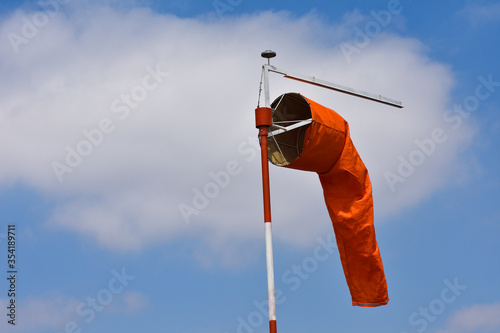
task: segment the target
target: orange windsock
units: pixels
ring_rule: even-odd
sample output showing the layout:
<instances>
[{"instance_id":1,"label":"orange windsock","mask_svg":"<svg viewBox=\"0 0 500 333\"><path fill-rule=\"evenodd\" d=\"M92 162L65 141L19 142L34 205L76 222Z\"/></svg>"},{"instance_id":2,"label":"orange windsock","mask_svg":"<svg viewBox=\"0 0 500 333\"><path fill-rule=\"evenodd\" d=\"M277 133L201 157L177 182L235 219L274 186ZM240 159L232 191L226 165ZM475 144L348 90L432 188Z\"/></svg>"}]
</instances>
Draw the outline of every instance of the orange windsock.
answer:
<instances>
[{"instance_id":1,"label":"orange windsock","mask_svg":"<svg viewBox=\"0 0 500 333\"><path fill-rule=\"evenodd\" d=\"M374 228L372 188L367 170L351 140L348 123L334 111L295 93L289 93L281 96L272 103L274 124L280 126L306 119L312 118L312 123L274 136L269 136L269 160L276 165L318 173L327 207L333 226L344 272L352 299L352 304L356 306L373 307L387 304L389 300L385 275ZM279 128L275 126L271 130Z\"/></svg>"}]
</instances>

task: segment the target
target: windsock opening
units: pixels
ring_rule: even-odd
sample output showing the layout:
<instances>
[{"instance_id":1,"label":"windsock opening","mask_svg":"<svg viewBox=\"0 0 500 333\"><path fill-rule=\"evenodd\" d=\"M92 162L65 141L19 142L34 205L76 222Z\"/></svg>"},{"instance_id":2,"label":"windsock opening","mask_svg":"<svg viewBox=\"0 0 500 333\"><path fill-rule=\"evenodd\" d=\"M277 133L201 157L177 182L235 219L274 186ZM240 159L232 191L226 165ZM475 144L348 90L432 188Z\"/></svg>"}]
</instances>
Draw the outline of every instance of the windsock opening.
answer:
<instances>
[{"instance_id":1,"label":"windsock opening","mask_svg":"<svg viewBox=\"0 0 500 333\"><path fill-rule=\"evenodd\" d=\"M270 135L268 144L269 161L278 166L287 166L301 155L304 143L305 134L310 125L308 124L303 126L290 130L284 132L277 135ZM312 117L310 105L307 99L297 93L286 93L275 99L271 105L273 112L273 125L269 129L272 131L295 124L308 119Z\"/></svg>"}]
</instances>

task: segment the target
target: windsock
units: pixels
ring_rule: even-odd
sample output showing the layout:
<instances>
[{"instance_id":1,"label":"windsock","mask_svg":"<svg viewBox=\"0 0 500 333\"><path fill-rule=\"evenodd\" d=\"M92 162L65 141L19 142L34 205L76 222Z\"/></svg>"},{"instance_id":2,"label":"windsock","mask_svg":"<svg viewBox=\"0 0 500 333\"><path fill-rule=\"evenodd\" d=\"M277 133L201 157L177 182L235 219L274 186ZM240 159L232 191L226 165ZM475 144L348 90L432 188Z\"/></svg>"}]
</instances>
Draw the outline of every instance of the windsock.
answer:
<instances>
[{"instance_id":1,"label":"windsock","mask_svg":"<svg viewBox=\"0 0 500 333\"><path fill-rule=\"evenodd\" d=\"M280 134L269 136L268 149L270 163L279 166L318 173L323 190L325 202L332 222L343 270L352 299L352 306L372 307L386 305L389 300L383 265L375 234L373 208L372 187L367 170L351 140L348 123L337 113L297 93L288 93L279 97L272 103L273 115L273 124L271 131L295 122L312 118L312 123Z\"/></svg>"}]
</instances>

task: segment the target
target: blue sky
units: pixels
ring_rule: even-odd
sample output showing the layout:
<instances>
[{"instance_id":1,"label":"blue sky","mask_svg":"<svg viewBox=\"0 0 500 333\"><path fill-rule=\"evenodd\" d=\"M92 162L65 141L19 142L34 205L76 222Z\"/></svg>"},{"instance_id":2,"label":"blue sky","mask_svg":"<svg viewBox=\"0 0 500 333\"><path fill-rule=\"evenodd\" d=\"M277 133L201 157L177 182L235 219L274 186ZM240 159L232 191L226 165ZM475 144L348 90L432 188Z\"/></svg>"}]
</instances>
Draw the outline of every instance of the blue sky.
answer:
<instances>
[{"instance_id":1,"label":"blue sky","mask_svg":"<svg viewBox=\"0 0 500 333\"><path fill-rule=\"evenodd\" d=\"M294 90L337 111L349 121L353 140L368 168L373 183L377 237L387 277L390 301L387 306L369 309L352 307L318 179L315 174L271 167L271 176L278 331L294 332L455 333L500 332L500 208L499 150L495 145L500 142L500 68L498 62L500 23L500 1L384 1L304 2L227 0L215 1L55 1L1 2L0 12L0 271L7 278L7 225L16 225L16 326L8 325L9 283L5 277L0 282L0 325L2 332L148 332L247 333L267 331L267 298L260 172L254 120L263 50L272 49L278 53L273 65L403 101L405 108L398 110L271 76L271 98ZM211 197L201 199L199 194L212 187ZM190 214L182 214L182 207L191 207ZM231 175L221 183L221 174Z\"/></svg>"}]
</instances>

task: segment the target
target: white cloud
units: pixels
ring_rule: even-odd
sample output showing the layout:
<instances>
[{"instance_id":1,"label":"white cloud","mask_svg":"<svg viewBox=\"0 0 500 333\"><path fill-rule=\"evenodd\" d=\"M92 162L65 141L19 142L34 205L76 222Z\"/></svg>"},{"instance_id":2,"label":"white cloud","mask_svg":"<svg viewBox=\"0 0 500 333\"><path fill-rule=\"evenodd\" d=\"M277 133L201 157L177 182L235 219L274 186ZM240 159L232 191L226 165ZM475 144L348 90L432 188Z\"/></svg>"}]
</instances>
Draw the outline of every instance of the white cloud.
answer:
<instances>
[{"instance_id":1,"label":"white cloud","mask_svg":"<svg viewBox=\"0 0 500 333\"><path fill-rule=\"evenodd\" d=\"M492 332L500 330L500 303L493 304L483 304L477 305L457 311L448 321L445 329L439 331L436 333L473 333Z\"/></svg>"},{"instance_id":2,"label":"white cloud","mask_svg":"<svg viewBox=\"0 0 500 333\"><path fill-rule=\"evenodd\" d=\"M50 221L51 226L71 229L95 239L101 246L119 251L138 250L150 244L167 241L186 235L198 237L218 246L228 241L260 239L263 235L259 159L247 138L256 136L254 118L262 60L258 54L269 47L278 52L275 65L404 101L405 109L398 110L273 76L270 81L273 98L284 92L296 91L339 112L350 122L353 140L369 168L374 188L377 221L426 199L450 180L460 149L466 147L473 134L473 126L466 119L456 131L441 119L450 105L449 95L455 81L450 68L427 58L425 46L416 40L381 33L348 64L338 45L349 26L331 26L312 15L296 18L284 13L267 12L249 16L225 18L223 22L155 14L146 9L118 10L97 5L80 11L74 9L57 13L28 43L20 45L18 55L5 37L0 43L0 76L10 78L0 83L0 154L3 164L0 174L0 184L20 183L36 189L53 199L56 207ZM331 230L317 175L271 167L271 187L276 239L295 245L311 245L318 234ZM399 155L407 158L417 147L414 141L428 139L435 128L442 128L447 136L412 174L392 192L384 177L386 171L397 172ZM187 225L178 209L178 204L192 205L195 191L214 181L208 173L224 171L232 160L237 161L238 173ZM90 153L69 173L64 173L60 183L51 165L55 161L65 165L68 147ZM17 12L0 25L0 35L22 31L23 17L31 18L33 13ZM145 82L151 89L151 69L166 73L154 89L144 90ZM93 136L95 143L89 146L85 134L101 126L109 132ZM134 94L140 100L135 107L127 106L124 95Z\"/></svg>"},{"instance_id":3,"label":"white cloud","mask_svg":"<svg viewBox=\"0 0 500 333\"><path fill-rule=\"evenodd\" d=\"M65 331L67 325L82 329L93 323L95 318L111 313L122 313L128 315L136 313L145 307L149 305L148 297L141 293L136 291L125 291L122 293L113 295L109 304L105 303L99 303L99 296L89 295L89 297L93 297L95 304L88 303L88 298L76 299L60 293L52 293L49 295L38 297L29 297L17 300L16 307L16 314L15 327L17 332L38 332L41 330L48 329L59 332ZM1 320L0 327L3 333L12 327L6 320ZM0 306L5 309L9 304L9 299L0 299ZM100 311L94 311L95 307Z\"/></svg>"},{"instance_id":4,"label":"white cloud","mask_svg":"<svg viewBox=\"0 0 500 333\"><path fill-rule=\"evenodd\" d=\"M145 307L149 304L148 297L141 293L137 292L125 292L122 296L122 300L124 304L125 308L125 311L130 314L136 312Z\"/></svg>"},{"instance_id":5,"label":"white cloud","mask_svg":"<svg viewBox=\"0 0 500 333\"><path fill-rule=\"evenodd\" d=\"M496 23L500 18L500 3L479 4L475 3L468 5L457 13L461 16L464 17L474 26L487 24L490 23Z\"/></svg>"},{"instance_id":6,"label":"white cloud","mask_svg":"<svg viewBox=\"0 0 500 333\"><path fill-rule=\"evenodd\" d=\"M37 330L44 329L60 330L64 328L65 324L75 319L75 310L80 301L61 295L57 295L50 298L27 298L17 301L15 327L18 332L33 332ZM13 327L3 319L0 325L2 330ZM8 306L9 299L0 299L0 305L4 308Z\"/></svg>"}]
</instances>

